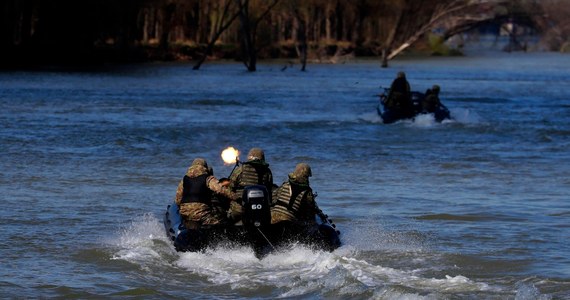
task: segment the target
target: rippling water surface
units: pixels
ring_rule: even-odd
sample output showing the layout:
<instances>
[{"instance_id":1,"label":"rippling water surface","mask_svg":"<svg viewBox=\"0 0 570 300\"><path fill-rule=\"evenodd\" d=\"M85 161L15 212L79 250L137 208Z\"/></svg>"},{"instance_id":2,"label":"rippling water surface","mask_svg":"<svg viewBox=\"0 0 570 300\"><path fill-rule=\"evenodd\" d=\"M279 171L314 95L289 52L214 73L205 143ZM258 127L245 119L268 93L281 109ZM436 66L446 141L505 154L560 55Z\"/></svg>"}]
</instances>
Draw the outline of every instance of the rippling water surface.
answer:
<instances>
[{"instance_id":1,"label":"rippling water surface","mask_svg":"<svg viewBox=\"0 0 570 300\"><path fill-rule=\"evenodd\" d=\"M310 65L306 73L274 63L261 64L256 73L247 73L241 64L211 63L198 72L183 64L152 64L86 72L0 72L0 192L3 208L0 212L0 296L10 298L68 297L199 298L247 298L270 299L278 297L342 299L570 299L570 151L570 72L570 57L557 54L502 54L498 56L394 61L390 69L380 69L377 61L361 61L338 65ZM263 147L277 183L284 181L297 162L306 161L313 167L312 187L318 192L317 202L341 229L343 246L330 254L297 246L258 261L250 249L226 246L199 253L177 253L165 236L162 219L167 204L172 202L178 182L194 157L206 157L218 177L227 177L233 166L224 166L219 153L230 145L246 153L250 147ZM384 126L375 111L381 86L388 87L398 70L406 71L413 90L422 91L437 83L442 87L441 97L455 119L438 125L428 116Z\"/></svg>"}]
</instances>

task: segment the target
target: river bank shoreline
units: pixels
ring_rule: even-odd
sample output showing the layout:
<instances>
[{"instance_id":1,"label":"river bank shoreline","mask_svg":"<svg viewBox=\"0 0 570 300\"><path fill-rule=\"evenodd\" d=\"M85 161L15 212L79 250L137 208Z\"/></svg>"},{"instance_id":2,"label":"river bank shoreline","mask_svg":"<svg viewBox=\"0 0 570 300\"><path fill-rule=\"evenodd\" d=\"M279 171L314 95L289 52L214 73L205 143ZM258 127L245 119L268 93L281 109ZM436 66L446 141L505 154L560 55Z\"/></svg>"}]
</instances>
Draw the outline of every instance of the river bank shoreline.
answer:
<instances>
[{"instance_id":1,"label":"river bank shoreline","mask_svg":"<svg viewBox=\"0 0 570 300\"><path fill-rule=\"evenodd\" d=\"M96 69L101 67L160 62L176 62L194 64L203 56L205 45L174 44L165 49L155 45L142 45L130 47L118 47L114 45L100 45L96 47L79 49L71 47L58 46L48 49L38 49L30 47L16 47L8 48L0 60L0 70L73 70ZM538 41L531 41L526 49L509 49L508 40L491 37L486 37L476 41L459 42L451 40L444 44L434 44L427 40L411 47L393 60L407 59L411 58L428 60L437 57L459 57L487 55L496 55L500 53L522 53L553 52L540 48ZM348 43L331 43L329 44L309 45L307 55L307 64L342 64L358 60L381 60L380 45L370 45L357 47ZM262 47L258 52L258 61L271 61L280 60L284 62L284 68L291 67L301 64L295 43ZM216 45L207 59L205 63L229 61L242 62L240 48L236 45Z\"/></svg>"},{"instance_id":2,"label":"river bank shoreline","mask_svg":"<svg viewBox=\"0 0 570 300\"><path fill-rule=\"evenodd\" d=\"M75 47L68 45L55 45L50 48L15 46L6 48L4 54L0 59L0 69L90 68L99 66L155 62L185 62L193 64L201 58L205 51L205 45L174 44L164 49L155 43L147 45L126 46L112 45L96 45L92 47ZM348 43L321 43L319 44L309 44L307 52L307 64L340 64L359 59L381 59L381 45L373 44L358 47ZM424 57L428 59L435 56L464 56L467 49L473 49L473 46L454 43L446 44L435 44L426 39L426 41L420 42L409 48L395 59L406 57ZM257 54L259 60L272 60L279 59L287 61L291 64L296 64L300 62L298 50L293 42L284 44L261 47ZM242 58L239 45L220 44L215 46L206 61L232 61L241 62ZM488 47L499 52L504 46L496 42ZM474 53L479 50L469 50Z\"/></svg>"}]
</instances>

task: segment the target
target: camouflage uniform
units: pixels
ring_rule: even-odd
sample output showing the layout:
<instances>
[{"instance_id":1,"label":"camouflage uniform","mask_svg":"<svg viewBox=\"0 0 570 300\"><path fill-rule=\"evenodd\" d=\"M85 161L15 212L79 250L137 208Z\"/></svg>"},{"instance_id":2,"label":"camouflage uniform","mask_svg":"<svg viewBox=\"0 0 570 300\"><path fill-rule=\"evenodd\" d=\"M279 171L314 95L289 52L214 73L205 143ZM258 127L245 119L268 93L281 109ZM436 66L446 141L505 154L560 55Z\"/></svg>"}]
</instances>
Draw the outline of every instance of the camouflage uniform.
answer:
<instances>
[{"instance_id":1,"label":"camouflage uniform","mask_svg":"<svg viewBox=\"0 0 570 300\"><path fill-rule=\"evenodd\" d=\"M230 177L230 189L236 193L239 201L231 202L229 213L232 220L236 221L240 220L243 213L243 208L241 204L241 200L244 187L251 185L265 185L270 195L272 193L273 185L273 176L268 164L265 162L265 158L263 150L258 148L253 148L248 152L247 162L241 163L239 167L233 171Z\"/></svg>"},{"instance_id":2,"label":"camouflage uniform","mask_svg":"<svg viewBox=\"0 0 570 300\"><path fill-rule=\"evenodd\" d=\"M404 72L399 72L396 79L392 82L388 96L387 95L386 106L387 108L395 110L400 110L403 114L408 114L412 112L413 108L411 100L411 89Z\"/></svg>"},{"instance_id":3,"label":"camouflage uniform","mask_svg":"<svg viewBox=\"0 0 570 300\"><path fill-rule=\"evenodd\" d=\"M179 184L177 189L175 201L179 207L181 216L185 219L187 226L192 227L196 225L209 225L218 224L223 220L223 216L221 216L213 209L211 200L213 192L229 199L236 200L236 195L227 188L221 185L218 180L212 175L204 159L196 158L188 169L186 174Z\"/></svg>"},{"instance_id":4,"label":"camouflage uniform","mask_svg":"<svg viewBox=\"0 0 570 300\"><path fill-rule=\"evenodd\" d=\"M311 169L309 165L305 163L298 163L293 173L288 174L289 180L281 185L275 192L273 196L273 206L271 209L271 223L273 224L284 221L311 223L315 222L315 216L318 212L318 207L315 201L313 192L309 185L309 181L308 177L312 176Z\"/></svg>"},{"instance_id":5,"label":"camouflage uniform","mask_svg":"<svg viewBox=\"0 0 570 300\"><path fill-rule=\"evenodd\" d=\"M430 91L429 89L427 93L426 91L426 96L424 100L422 102L422 110L423 112L432 113L436 111L436 110L441 104L439 97L439 94L440 88L438 85L434 85Z\"/></svg>"},{"instance_id":6,"label":"camouflage uniform","mask_svg":"<svg viewBox=\"0 0 570 300\"><path fill-rule=\"evenodd\" d=\"M220 194L214 194L212 197L212 206L217 215L221 216L221 218L226 218L230 205L233 201L230 199ZM223 189L225 190L229 190L229 179L227 178L223 178L219 180L219 184L227 188Z\"/></svg>"}]
</instances>

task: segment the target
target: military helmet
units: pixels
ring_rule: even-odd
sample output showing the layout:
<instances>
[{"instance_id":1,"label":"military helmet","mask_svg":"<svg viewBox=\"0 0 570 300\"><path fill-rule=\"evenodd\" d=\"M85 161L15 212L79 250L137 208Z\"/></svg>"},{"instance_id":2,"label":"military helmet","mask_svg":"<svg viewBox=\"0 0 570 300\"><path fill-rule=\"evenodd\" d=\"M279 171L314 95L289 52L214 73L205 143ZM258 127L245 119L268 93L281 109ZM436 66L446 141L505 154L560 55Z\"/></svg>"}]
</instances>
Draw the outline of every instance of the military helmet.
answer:
<instances>
[{"instance_id":1,"label":"military helmet","mask_svg":"<svg viewBox=\"0 0 570 300\"><path fill-rule=\"evenodd\" d=\"M397 78L405 78L406 76L404 72L401 71L397 73Z\"/></svg>"},{"instance_id":2,"label":"military helmet","mask_svg":"<svg viewBox=\"0 0 570 300\"><path fill-rule=\"evenodd\" d=\"M312 176L312 174L311 167L306 163L300 163L298 164L297 164L293 173L294 177L299 179L303 178L307 178Z\"/></svg>"},{"instance_id":3,"label":"military helmet","mask_svg":"<svg viewBox=\"0 0 570 300\"><path fill-rule=\"evenodd\" d=\"M262 149L258 148L251 148L248 154L247 160L249 161L258 160L265 161L264 151Z\"/></svg>"},{"instance_id":4,"label":"military helmet","mask_svg":"<svg viewBox=\"0 0 570 300\"><path fill-rule=\"evenodd\" d=\"M438 85L433 85L432 90L435 91L439 92L440 90L440 86Z\"/></svg>"},{"instance_id":5,"label":"military helmet","mask_svg":"<svg viewBox=\"0 0 570 300\"><path fill-rule=\"evenodd\" d=\"M192 162L192 166L202 166L206 168L208 168L208 166L206 160L202 158L197 158Z\"/></svg>"}]
</instances>

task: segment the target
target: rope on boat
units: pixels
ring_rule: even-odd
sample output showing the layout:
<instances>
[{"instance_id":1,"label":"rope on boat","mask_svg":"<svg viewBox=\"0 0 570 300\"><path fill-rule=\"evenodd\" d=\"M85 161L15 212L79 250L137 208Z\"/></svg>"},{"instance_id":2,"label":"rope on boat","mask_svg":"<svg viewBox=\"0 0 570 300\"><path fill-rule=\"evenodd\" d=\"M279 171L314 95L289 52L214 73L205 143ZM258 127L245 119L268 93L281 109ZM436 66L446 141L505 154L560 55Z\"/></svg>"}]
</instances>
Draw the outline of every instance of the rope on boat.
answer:
<instances>
[{"instance_id":1,"label":"rope on boat","mask_svg":"<svg viewBox=\"0 0 570 300\"><path fill-rule=\"evenodd\" d=\"M273 250L277 250L276 249L272 243L270 241L264 234L260 229L259 227L256 227L259 232L268 243L273 249Z\"/></svg>"}]
</instances>

